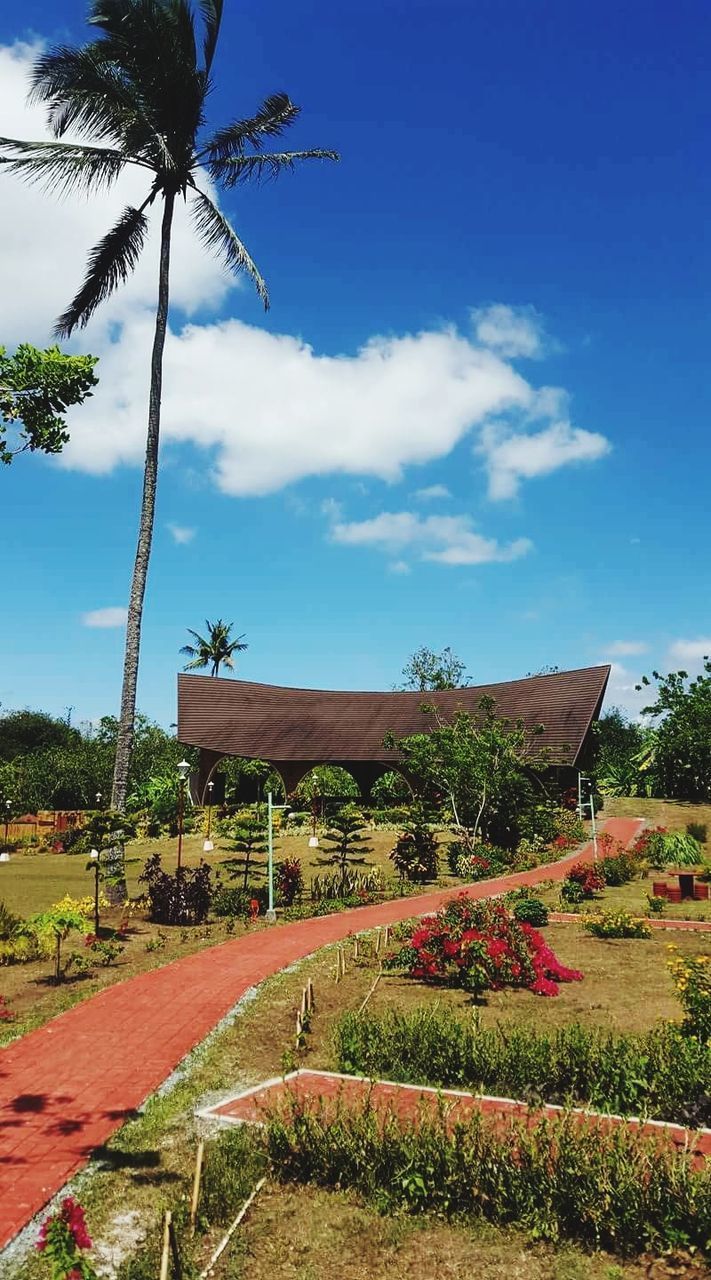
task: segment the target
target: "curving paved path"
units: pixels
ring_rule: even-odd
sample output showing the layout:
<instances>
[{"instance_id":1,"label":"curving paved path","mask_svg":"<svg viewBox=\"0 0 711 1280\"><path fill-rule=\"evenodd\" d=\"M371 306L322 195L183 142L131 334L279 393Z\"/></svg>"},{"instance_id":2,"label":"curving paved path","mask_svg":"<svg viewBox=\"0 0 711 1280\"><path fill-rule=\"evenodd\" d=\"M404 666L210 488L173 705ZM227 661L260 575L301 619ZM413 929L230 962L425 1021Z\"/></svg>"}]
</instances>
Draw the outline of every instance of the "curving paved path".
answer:
<instances>
[{"instance_id":1,"label":"curving paved path","mask_svg":"<svg viewBox=\"0 0 711 1280\"><path fill-rule=\"evenodd\" d=\"M474 898L488 897L548 879L563 879L571 862L593 858L590 844L557 862L525 872L284 925L224 943L107 988L0 1051L0 1248L6 1245L116 1131L226 1015L247 990L297 960L348 935L437 910L465 889ZM640 819L611 818L603 828L626 846L644 825Z\"/></svg>"}]
</instances>

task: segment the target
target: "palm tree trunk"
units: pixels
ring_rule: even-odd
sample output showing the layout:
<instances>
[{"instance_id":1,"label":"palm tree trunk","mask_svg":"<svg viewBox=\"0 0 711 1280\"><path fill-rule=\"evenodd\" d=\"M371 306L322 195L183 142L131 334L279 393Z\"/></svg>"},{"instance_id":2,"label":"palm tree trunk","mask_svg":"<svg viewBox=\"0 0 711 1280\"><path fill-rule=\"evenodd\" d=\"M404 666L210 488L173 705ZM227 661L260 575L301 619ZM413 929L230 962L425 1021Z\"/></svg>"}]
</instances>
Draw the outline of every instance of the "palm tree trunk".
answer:
<instances>
[{"instance_id":1,"label":"palm tree trunk","mask_svg":"<svg viewBox=\"0 0 711 1280\"><path fill-rule=\"evenodd\" d=\"M169 305L169 280L171 237L175 195L169 191L165 197L161 233L158 299L152 355L147 440L139 530L127 617L123 682L112 791L112 808L121 812L125 811L129 772L133 746L137 683L143 606L153 533L158 469L163 360ZM116 885L116 890L125 893L125 883Z\"/></svg>"}]
</instances>

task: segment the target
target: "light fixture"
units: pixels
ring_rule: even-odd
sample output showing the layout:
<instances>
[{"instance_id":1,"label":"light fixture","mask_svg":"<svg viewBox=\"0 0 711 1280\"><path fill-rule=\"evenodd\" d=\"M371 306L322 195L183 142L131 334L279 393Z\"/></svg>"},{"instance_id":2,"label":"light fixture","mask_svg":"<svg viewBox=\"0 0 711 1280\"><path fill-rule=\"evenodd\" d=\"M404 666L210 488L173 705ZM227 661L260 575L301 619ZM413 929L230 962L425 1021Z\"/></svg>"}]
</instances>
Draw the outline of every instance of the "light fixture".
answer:
<instances>
[{"instance_id":1,"label":"light fixture","mask_svg":"<svg viewBox=\"0 0 711 1280\"><path fill-rule=\"evenodd\" d=\"M211 779L207 784L208 798L208 823L206 837L203 843L203 852L212 852L214 849L214 844L211 838L211 817L212 795L214 783Z\"/></svg>"},{"instance_id":2,"label":"light fixture","mask_svg":"<svg viewBox=\"0 0 711 1280\"><path fill-rule=\"evenodd\" d=\"M3 850L5 851L0 852L0 863L5 863L10 862L11 858L10 854L7 850Z\"/></svg>"},{"instance_id":3,"label":"light fixture","mask_svg":"<svg viewBox=\"0 0 711 1280\"><path fill-rule=\"evenodd\" d=\"M98 860L100 855L98 849L92 848L89 855L90 860L94 861Z\"/></svg>"},{"instance_id":4,"label":"light fixture","mask_svg":"<svg viewBox=\"0 0 711 1280\"><path fill-rule=\"evenodd\" d=\"M178 773L181 781L185 781L187 779L190 769L190 765L188 761L184 760L179 762L177 766Z\"/></svg>"}]
</instances>

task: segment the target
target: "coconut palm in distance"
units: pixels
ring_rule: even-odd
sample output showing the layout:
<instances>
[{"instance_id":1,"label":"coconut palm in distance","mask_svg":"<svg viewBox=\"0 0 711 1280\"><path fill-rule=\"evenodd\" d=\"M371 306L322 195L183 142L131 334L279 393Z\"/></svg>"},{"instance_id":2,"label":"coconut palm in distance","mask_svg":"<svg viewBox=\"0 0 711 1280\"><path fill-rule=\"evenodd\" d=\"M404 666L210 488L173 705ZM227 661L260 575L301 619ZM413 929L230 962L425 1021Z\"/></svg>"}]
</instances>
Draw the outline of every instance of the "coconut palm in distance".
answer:
<instances>
[{"instance_id":1,"label":"coconut palm in distance","mask_svg":"<svg viewBox=\"0 0 711 1280\"><path fill-rule=\"evenodd\" d=\"M233 623L223 623L220 618L214 625L206 619L207 638L188 627L189 634L196 640L196 645L188 644L182 647L180 652L191 659L185 666L184 671L201 669L210 666L212 676L217 677L221 664L234 671L233 654L245 651L249 646L244 642L244 634L233 640L229 638Z\"/></svg>"},{"instance_id":2,"label":"coconut palm in distance","mask_svg":"<svg viewBox=\"0 0 711 1280\"><path fill-rule=\"evenodd\" d=\"M158 465L163 355L168 320L171 238L176 198L189 199L194 230L206 246L220 254L229 270L248 273L266 309L269 304L267 286L249 252L201 184L206 175L214 185L229 190L241 182L275 177L304 159L339 159L335 152L319 149L265 153L264 142L282 135L300 113L284 92L269 96L251 118L237 119L204 138L206 107L224 0L173 0L91 0L89 22L99 36L80 47L58 46L39 56L33 68L31 100L47 104L49 123L58 142L31 142L0 138L0 161L8 170L63 194L76 190L91 194L111 186L129 164L146 171L146 195L139 207L126 207L116 223L90 251L85 281L56 325L56 334L66 337L89 321L96 310L133 272L146 239L149 213L162 206L156 321L152 351L146 453L138 539L128 610L122 694L111 807L122 812L125 806L133 740L142 612L153 531ZM60 141L69 130L82 141ZM200 26L202 39L199 50L196 27Z\"/></svg>"}]
</instances>

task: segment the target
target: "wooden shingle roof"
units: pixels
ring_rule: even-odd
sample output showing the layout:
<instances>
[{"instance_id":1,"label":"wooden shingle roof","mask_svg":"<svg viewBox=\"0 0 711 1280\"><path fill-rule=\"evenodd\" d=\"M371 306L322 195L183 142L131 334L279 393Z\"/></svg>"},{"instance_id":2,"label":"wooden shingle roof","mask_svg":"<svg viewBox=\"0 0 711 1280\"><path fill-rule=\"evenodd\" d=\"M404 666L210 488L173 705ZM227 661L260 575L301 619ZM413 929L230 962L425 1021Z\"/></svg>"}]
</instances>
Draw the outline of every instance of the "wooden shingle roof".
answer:
<instances>
[{"instance_id":1,"label":"wooden shingle roof","mask_svg":"<svg viewBox=\"0 0 711 1280\"><path fill-rule=\"evenodd\" d=\"M426 731L431 720L421 712L423 702L436 705L442 717L449 720L459 708L475 714L482 696L494 698L496 714L512 719L521 718L531 730L539 724L545 729L538 742L556 763L575 765L593 721L599 713L610 672L609 666L598 666L495 684L469 687L433 693L405 692L350 692L292 688L182 673L178 677L178 738L182 743L226 754L282 762L334 763L352 761L395 761L396 755L383 749L383 737L391 731L397 738Z\"/></svg>"}]
</instances>

